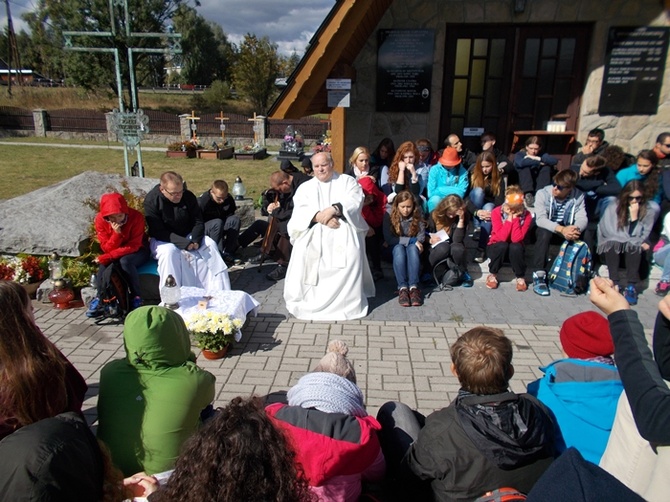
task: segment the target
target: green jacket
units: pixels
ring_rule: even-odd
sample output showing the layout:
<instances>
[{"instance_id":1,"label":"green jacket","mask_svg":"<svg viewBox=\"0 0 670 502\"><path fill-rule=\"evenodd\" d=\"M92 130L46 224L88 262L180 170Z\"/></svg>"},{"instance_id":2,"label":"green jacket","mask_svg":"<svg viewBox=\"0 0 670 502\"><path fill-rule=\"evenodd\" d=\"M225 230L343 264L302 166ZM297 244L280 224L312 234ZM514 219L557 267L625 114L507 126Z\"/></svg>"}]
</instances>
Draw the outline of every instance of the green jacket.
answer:
<instances>
[{"instance_id":1,"label":"green jacket","mask_svg":"<svg viewBox=\"0 0 670 502\"><path fill-rule=\"evenodd\" d=\"M183 442L198 429L200 413L214 398L215 376L197 367L185 324L178 314L164 307L146 306L132 311L126 319L123 333L126 358L109 362L101 370L98 406L99 425L98 436L110 449L114 463L127 476L142 471L151 474L172 469Z\"/></svg>"}]
</instances>

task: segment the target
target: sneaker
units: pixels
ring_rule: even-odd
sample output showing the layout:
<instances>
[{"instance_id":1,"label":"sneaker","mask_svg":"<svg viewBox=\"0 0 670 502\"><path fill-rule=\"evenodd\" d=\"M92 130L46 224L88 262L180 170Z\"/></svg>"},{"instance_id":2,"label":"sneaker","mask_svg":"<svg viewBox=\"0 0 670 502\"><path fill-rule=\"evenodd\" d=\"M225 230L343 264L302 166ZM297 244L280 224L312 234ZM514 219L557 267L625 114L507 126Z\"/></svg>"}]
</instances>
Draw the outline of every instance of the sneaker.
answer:
<instances>
[{"instance_id":1,"label":"sneaker","mask_svg":"<svg viewBox=\"0 0 670 502\"><path fill-rule=\"evenodd\" d=\"M661 280L657 285L655 289L655 293L660 296L665 296L669 291L670 293L670 281L667 281Z\"/></svg>"},{"instance_id":2,"label":"sneaker","mask_svg":"<svg viewBox=\"0 0 670 502\"><path fill-rule=\"evenodd\" d=\"M525 205L529 208L535 207L534 206L535 199L534 194L533 194L529 192L524 195L525 203Z\"/></svg>"},{"instance_id":3,"label":"sneaker","mask_svg":"<svg viewBox=\"0 0 670 502\"><path fill-rule=\"evenodd\" d=\"M419 289L415 287L414 287L410 289L409 293L411 304L411 306L421 306L423 305L423 301L421 293Z\"/></svg>"},{"instance_id":4,"label":"sneaker","mask_svg":"<svg viewBox=\"0 0 670 502\"><path fill-rule=\"evenodd\" d=\"M516 291L520 292L524 292L528 289L528 285L523 277L520 277L516 279Z\"/></svg>"},{"instance_id":5,"label":"sneaker","mask_svg":"<svg viewBox=\"0 0 670 502\"><path fill-rule=\"evenodd\" d=\"M131 310L134 310L140 307L144 304L142 298L139 296L135 296L131 301Z\"/></svg>"},{"instance_id":6,"label":"sneaker","mask_svg":"<svg viewBox=\"0 0 670 502\"><path fill-rule=\"evenodd\" d=\"M407 288L403 288L399 290L399 302L400 306L404 307L408 307L411 306L411 302L409 292Z\"/></svg>"},{"instance_id":7,"label":"sneaker","mask_svg":"<svg viewBox=\"0 0 670 502\"><path fill-rule=\"evenodd\" d=\"M266 256L261 253L257 255L252 257L247 260L247 263L252 264L259 264L262 260L266 262L271 261L269 257Z\"/></svg>"},{"instance_id":8,"label":"sneaker","mask_svg":"<svg viewBox=\"0 0 670 502\"><path fill-rule=\"evenodd\" d=\"M104 310L99 298L95 297L90 303L88 309L85 314L89 318L93 318L102 316L104 314Z\"/></svg>"},{"instance_id":9,"label":"sneaker","mask_svg":"<svg viewBox=\"0 0 670 502\"><path fill-rule=\"evenodd\" d=\"M487 260L486 255L486 250L484 249L478 248L474 260L474 262L478 263L482 263Z\"/></svg>"},{"instance_id":10,"label":"sneaker","mask_svg":"<svg viewBox=\"0 0 670 502\"><path fill-rule=\"evenodd\" d=\"M537 294L541 296L549 296L550 292L546 282L546 271L537 271L533 273L533 291Z\"/></svg>"},{"instance_id":11,"label":"sneaker","mask_svg":"<svg viewBox=\"0 0 670 502\"><path fill-rule=\"evenodd\" d=\"M467 271L463 273L461 286L467 288L469 288L473 286L473 280L468 272Z\"/></svg>"},{"instance_id":12,"label":"sneaker","mask_svg":"<svg viewBox=\"0 0 670 502\"><path fill-rule=\"evenodd\" d=\"M624 291L623 295L627 302L632 306L636 305L638 302L638 294L634 285L630 284L629 284Z\"/></svg>"},{"instance_id":13,"label":"sneaker","mask_svg":"<svg viewBox=\"0 0 670 502\"><path fill-rule=\"evenodd\" d=\"M489 274L486 279L486 287L489 289L497 289L498 287L498 282L497 277L493 274Z\"/></svg>"},{"instance_id":14,"label":"sneaker","mask_svg":"<svg viewBox=\"0 0 670 502\"><path fill-rule=\"evenodd\" d=\"M283 279L286 275L286 271L287 267L280 265L278 265L275 269L266 275L266 278L273 281L278 281Z\"/></svg>"}]
</instances>

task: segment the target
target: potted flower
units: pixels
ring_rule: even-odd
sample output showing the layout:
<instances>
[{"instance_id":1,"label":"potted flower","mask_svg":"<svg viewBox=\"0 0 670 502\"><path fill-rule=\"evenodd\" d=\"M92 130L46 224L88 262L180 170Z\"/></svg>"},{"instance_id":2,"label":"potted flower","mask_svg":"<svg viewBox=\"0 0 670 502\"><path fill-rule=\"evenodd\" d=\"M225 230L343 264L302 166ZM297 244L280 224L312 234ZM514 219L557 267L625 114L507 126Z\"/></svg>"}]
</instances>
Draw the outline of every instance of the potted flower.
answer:
<instances>
[{"instance_id":1,"label":"potted flower","mask_svg":"<svg viewBox=\"0 0 670 502\"><path fill-rule=\"evenodd\" d=\"M229 314L222 313L211 310L204 310L193 313L186 321L186 325L197 347L201 349L204 357L208 359L216 359L224 357L230 345L234 341L239 341L241 337L240 330L243 324L241 320L236 318L232 318Z\"/></svg>"},{"instance_id":2,"label":"potted flower","mask_svg":"<svg viewBox=\"0 0 670 502\"><path fill-rule=\"evenodd\" d=\"M188 158L194 158L196 155L197 145L193 141L190 140L186 141L180 141L168 144L166 154L167 157Z\"/></svg>"},{"instance_id":3,"label":"potted flower","mask_svg":"<svg viewBox=\"0 0 670 502\"><path fill-rule=\"evenodd\" d=\"M46 262L46 257L42 258L30 255L19 255L15 256L3 255L0 258L0 279L14 281L23 285L30 295L33 295L47 275Z\"/></svg>"}]
</instances>

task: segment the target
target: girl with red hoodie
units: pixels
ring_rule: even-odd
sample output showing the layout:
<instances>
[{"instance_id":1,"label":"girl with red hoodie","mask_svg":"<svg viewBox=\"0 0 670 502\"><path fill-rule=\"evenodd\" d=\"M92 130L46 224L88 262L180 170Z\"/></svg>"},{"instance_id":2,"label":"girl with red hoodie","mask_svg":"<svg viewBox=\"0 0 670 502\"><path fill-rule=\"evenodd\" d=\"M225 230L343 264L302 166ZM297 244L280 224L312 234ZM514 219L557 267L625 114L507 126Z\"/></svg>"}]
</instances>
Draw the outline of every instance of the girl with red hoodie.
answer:
<instances>
[{"instance_id":1,"label":"girl with red hoodie","mask_svg":"<svg viewBox=\"0 0 670 502\"><path fill-rule=\"evenodd\" d=\"M145 219L142 213L129 207L123 196L118 193L109 193L101 195L100 204L100 211L96 216L94 222L98 240L103 253L95 259L100 264L97 276L97 290L101 290L101 278L106 268L116 261L125 274L128 280L131 294L131 310L142 305L137 267L146 262L150 256L145 229ZM98 317L104 313L99 297L92 300L86 313L87 317Z\"/></svg>"},{"instance_id":2,"label":"girl with red hoodie","mask_svg":"<svg viewBox=\"0 0 670 502\"><path fill-rule=\"evenodd\" d=\"M363 218L370 227L366 237L366 249L373 277L375 281L383 278L383 273L381 267L381 258L383 239L382 226L387 203L387 197L377 186L372 177L366 176L357 180L364 193L364 204L362 210L362 214Z\"/></svg>"}]
</instances>

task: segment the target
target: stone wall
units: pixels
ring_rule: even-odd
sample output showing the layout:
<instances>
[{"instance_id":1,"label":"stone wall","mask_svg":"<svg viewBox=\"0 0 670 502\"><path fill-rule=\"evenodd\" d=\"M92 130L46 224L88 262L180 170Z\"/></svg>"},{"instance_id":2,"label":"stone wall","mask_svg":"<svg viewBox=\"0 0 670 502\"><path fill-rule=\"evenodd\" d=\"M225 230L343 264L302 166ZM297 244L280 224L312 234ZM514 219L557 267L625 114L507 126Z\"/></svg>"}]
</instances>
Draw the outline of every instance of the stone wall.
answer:
<instances>
[{"instance_id":1,"label":"stone wall","mask_svg":"<svg viewBox=\"0 0 670 502\"><path fill-rule=\"evenodd\" d=\"M507 24L526 23L593 23L592 39L589 49L587 75L581 105L577 140L584 140L588 130L598 126L606 130L606 140L631 152L654 146L657 134L670 130L670 56L667 60L657 115L619 116L599 116L597 111L603 74L608 32L611 26L670 26L670 18L662 9L663 2L656 0L614 0L607 2L592 0L526 0L524 13L513 13L514 0L396 0L380 21L377 29L434 29L436 34L432 82L432 105L429 113L384 113L375 111L376 68L377 62L377 32L372 32L354 64L356 74L351 93L351 107L346 110L347 131L346 151L350 152L366 138L369 146L374 148L383 137L391 137L397 145L403 141L425 137L440 146L445 138L437 138L440 120L446 22L472 24L474 33L478 24L485 23Z\"/></svg>"}]
</instances>

